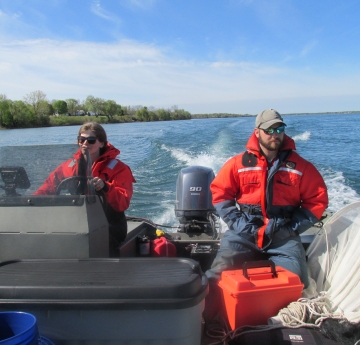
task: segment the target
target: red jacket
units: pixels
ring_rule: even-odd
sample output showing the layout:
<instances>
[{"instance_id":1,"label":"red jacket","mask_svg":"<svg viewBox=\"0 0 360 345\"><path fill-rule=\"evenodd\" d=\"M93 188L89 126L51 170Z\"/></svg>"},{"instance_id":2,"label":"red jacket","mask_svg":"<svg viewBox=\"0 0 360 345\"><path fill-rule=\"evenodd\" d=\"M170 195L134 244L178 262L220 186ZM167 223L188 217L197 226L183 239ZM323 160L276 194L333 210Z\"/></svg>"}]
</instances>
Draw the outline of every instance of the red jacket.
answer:
<instances>
[{"instance_id":1,"label":"red jacket","mask_svg":"<svg viewBox=\"0 0 360 345\"><path fill-rule=\"evenodd\" d=\"M271 242L273 233L286 224L299 233L303 232L319 219L328 205L327 189L322 177L314 165L304 159L295 152L295 142L285 134L283 145L277 159L268 164L266 157L261 154L258 139L253 132L246 146L247 151L228 160L220 170L210 186L213 199L213 203L219 214L228 225L230 229L236 230L237 234L244 235L248 239L250 233L255 239L257 246L261 248L266 244L265 237L267 237L267 242ZM249 218L251 214L244 217L243 213L236 208L235 201L247 210L251 209L256 210L263 220L263 225L259 226L259 222L253 222L253 228L246 227L244 223L249 223Z\"/></svg>"},{"instance_id":2,"label":"red jacket","mask_svg":"<svg viewBox=\"0 0 360 345\"><path fill-rule=\"evenodd\" d=\"M121 152L112 145L108 143L105 152L96 159L92 166L92 173L94 177L98 177L105 181L106 186L103 191L106 191L107 203L116 211L125 211L129 207L133 192L133 183L136 182L131 171L130 167L125 164L116 158ZM77 162L82 156L81 150L79 150L74 154L74 158L63 163L52 172L41 187L33 195L54 195L58 184L65 178L77 175Z\"/></svg>"}]
</instances>

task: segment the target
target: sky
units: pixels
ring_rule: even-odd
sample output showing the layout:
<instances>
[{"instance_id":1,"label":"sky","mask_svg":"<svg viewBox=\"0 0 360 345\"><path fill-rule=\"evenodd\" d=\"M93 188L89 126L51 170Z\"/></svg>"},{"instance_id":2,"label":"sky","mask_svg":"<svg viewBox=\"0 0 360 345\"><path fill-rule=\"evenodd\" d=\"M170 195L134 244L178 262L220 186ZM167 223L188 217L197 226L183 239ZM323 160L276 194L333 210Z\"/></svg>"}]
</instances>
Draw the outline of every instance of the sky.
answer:
<instances>
[{"instance_id":1,"label":"sky","mask_svg":"<svg viewBox=\"0 0 360 345\"><path fill-rule=\"evenodd\" d=\"M360 1L354 0L0 0L0 94L12 100L22 100L29 93L39 90L45 93L49 101L74 98L82 102L90 95L114 101L123 106L143 106L166 109L176 106L193 114L212 113L255 114L267 108L274 108L281 113L305 113L360 110Z\"/></svg>"}]
</instances>

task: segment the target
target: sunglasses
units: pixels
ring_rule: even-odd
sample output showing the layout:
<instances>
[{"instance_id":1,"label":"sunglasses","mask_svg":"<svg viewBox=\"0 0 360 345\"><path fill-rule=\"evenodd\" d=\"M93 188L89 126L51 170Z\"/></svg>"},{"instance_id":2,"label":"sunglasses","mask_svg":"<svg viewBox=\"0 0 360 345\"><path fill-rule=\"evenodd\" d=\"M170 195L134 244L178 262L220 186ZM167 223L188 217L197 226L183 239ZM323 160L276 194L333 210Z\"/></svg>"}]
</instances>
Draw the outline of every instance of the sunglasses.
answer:
<instances>
[{"instance_id":1,"label":"sunglasses","mask_svg":"<svg viewBox=\"0 0 360 345\"><path fill-rule=\"evenodd\" d=\"M97 138L95 137L88 137L78 136L78 142L82 144L83 143L86 141L89 143L87 144L95 144L97 140Z\"/></svg>"},{"instance_id":2,"label":"sunglasses","mask_svg":"<svg viewBox=\"0 0 360 345\"><path fill-rule=\"evenodd\" d=\"M284 132L285 130L285 126L280 126L276 128L261 129L268 135L272 135L276 133L275 132L278 134L280 134Z\"/></svg>"}]
</instances>

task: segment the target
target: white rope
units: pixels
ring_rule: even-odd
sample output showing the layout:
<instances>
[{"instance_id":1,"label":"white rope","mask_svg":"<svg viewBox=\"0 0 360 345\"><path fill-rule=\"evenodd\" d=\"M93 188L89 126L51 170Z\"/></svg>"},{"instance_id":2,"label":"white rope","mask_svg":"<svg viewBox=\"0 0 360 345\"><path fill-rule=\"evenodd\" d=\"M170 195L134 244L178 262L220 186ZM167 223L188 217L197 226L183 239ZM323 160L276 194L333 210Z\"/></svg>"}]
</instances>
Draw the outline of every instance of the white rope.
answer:
<instances>
[{"instance_id":1,"label":"white rope","mask_svg":"<svg viewBox=\"0 0 360 345\"><path fill-rule=\"evenodd\" d=\"M320 327L322 321L328 318L337 319L346 319L342 313L334 313L332 310L330 300L326 297L324 292L320 293L318 297L312 299L302 298L295 302L290 303L287 308L281 309L278 314L278 316L284 326L292 328L296 328L305 326L310 327Z\"/></svg>"}]
</instances>

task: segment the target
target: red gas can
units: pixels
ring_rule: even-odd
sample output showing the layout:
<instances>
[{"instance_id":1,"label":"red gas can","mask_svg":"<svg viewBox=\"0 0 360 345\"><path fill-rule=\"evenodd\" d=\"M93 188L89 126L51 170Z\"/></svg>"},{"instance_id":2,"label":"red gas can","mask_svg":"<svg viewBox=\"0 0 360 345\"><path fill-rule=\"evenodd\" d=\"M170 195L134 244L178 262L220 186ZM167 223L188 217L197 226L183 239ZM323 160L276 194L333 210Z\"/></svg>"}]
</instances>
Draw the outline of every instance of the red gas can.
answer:
<instances>
[{"instance_id":1,"label":"red gas can","mask_svg":"<svg viewBox=\"0 0 360 345\"><path fill-rule=\"evenodd\" d=\"M247 325L266 325L269 318L277 315L280 309L287 307L290 303L300 298L302 293L303 285L297 275L279 266L275 266L272 261L255 261L244 264L243 270L223 271L219 284L223 292L225 313L227 317L230 326L233 330L239 327Z\"/></svg>"},{"instance_id":2,"label":"red gas can","mask_svg":"<svg viewBox=\"0 0 360 345\"><path fill-rule=\"evenodd\" d=\"M176 257L176 246L166 238L162 236L154 240L153 240L152 244L151 249L152 256L157 257Z\"/></svg>"}]
</instances>

